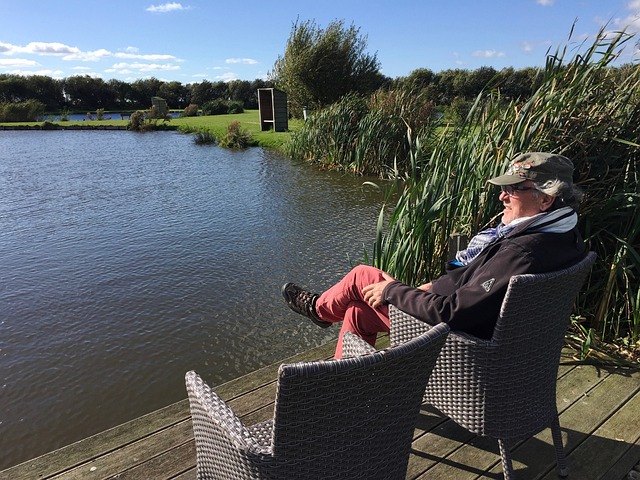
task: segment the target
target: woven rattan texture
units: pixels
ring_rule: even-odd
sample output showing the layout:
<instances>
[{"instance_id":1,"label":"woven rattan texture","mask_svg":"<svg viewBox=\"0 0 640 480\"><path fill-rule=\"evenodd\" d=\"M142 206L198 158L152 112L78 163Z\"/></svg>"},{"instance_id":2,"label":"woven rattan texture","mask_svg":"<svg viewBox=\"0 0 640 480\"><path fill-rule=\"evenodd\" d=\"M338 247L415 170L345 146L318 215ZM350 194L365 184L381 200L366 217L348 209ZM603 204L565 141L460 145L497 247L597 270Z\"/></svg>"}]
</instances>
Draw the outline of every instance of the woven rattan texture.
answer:
<instances>
[{"instance_id":1,"label":"woven rattan texture","mask_svg":"<svg viewBox=\"0 0 640 480\"><path fill-rule=\"evenodd\" d=\"M426 384L449 330L444 324L406 342L382 351L376 351L356 336L346 335L344 339L345 351L357 356L337 360L284 364L280 366L273 420L247 428L215 393L193 371L186 374L196 446L198 479L401 479L405 477L413 431Z\"/></svg>"},{"instance_id":2,"label":"woven rattan texture","mask_svg":"<svg viewBox=\"0 0 640 480\"><path fill-rule=\"evenodd\" d=\"M569 268L551 273L518 275L511 278L492 339L488 341L478 339L460 332L451 332L437 362L426 389L424 399L459 424L474 433L493 437L501 441L501 449L515 440L528 437L551 425L553 435L559 439L559 430L556 403L556 380L560 355L573 303L597 255L591 252L584 260ZM404 343L413 336L421 334L432 327L390 306L391 344ZM559 465L564 462L560 444L556 445L561 456Z\"/></svg>"}]
</instances>

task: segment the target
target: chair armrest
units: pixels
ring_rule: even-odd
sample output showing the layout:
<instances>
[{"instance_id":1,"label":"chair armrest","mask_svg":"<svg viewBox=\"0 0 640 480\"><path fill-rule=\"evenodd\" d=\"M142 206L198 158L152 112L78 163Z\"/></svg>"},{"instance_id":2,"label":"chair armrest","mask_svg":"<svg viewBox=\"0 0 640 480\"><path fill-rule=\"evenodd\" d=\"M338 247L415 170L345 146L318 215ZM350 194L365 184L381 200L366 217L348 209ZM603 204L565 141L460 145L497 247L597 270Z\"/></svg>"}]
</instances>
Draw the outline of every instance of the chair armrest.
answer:
<instances>
[{"instance_id":1,"label":"chair armrest","mask_svg":"<svg viewBox=\"0 0 640 480\"><path fill-rule=\"evenodd\" d=\"M421 321L389 304L391 347L409 341L434 327L426 322ZM477 338L464 332L456 331L451 331L447 341L471 345L490 345L491 341Z\"/></svg>"},{"instance_id":2,"label":"chair armrest","mask_svg":"<svg viewBox=\"0 0 640 480\"><path fill-rule=\"evenodd\" d=\"M213 427L238 449L249 452L262 453L270 453L270 447L262 446L259 441L232 410L202 379L195 371L190 371L184 376L189 397L194 432L196 436L210 437L211 427ZM210 441L207 437L204 442Z\"/></svg>"},{"instance_id":3,"label":"chair armrest","mask_svg":"<svg viewBox=\"0 0 640 480\"><path fill-rule=\"evenodd\" d=\"M354 357L360 356L372 353L376 351L375 347L372 346L356 335L351 332L345 332L342 339L343 345L343 358Z\"/></svg>"}]
</instances>

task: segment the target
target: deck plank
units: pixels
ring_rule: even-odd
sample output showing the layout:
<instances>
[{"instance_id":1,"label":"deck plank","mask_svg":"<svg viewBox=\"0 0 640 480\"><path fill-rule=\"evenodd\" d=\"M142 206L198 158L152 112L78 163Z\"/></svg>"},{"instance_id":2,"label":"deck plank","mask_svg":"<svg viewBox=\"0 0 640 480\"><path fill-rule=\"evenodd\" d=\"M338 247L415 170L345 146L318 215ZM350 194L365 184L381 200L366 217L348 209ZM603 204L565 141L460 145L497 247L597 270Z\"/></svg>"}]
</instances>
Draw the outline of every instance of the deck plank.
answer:
<instances>
[{"instance_id":1,"label":"deck plank","mask_svg":"<svg viewBox=\"0 0 640 480\"><path fill-rule=\"evenodd\" d=\"M558 408L572 477L588 480L622 480L631 468L640 461L640 434L636 419L640 406L640 371L575 364L564 350L558 374ZM196 478L194 445L187 399L1 472L0 480L43 479L69 480L89 477L99 479L115 478L124 479L153 478L159 480L192 480ZM496 440L475 436L445 417L431 406L423 405L416 426L406 479L455 479L503 478ZM248 425L272 417L278 367L281 363L331 358L334 344L327 344L281 361L215 387L216 391ZM549 429L516 445L513 454L518 479L556 479L555 460ZM388 345L388 338L379 343L380 348ZM597 470L589 466L601 461Z\"/></svg>"},{"instance_id":2,"label":"deck plank","mask_svg":"<svg viewBox=\"0 0 640 480\"><path fill-rule=\"evenodd\" d=\"M572 452L583 442L624 402L633 394L633 389L630 391L627 377L616 372L605 372L594 367L585 365L576 369L575 376L587 372L592 375L592 382L587 378L582 391L577 383L571 382L574 387L573 398L569 398L564 388L558 399L559 404L567 402L571 405L561 412L560 419L564 448L567 455L570 474L572 474L574 462ZM520 480L539 479L547 475L551 478L557 478L555 454L550 430L546 429L514 449L513 456L514 467ZM497 465L489 471L496 474L501 472L501 466ZM597 477L573 476L584 480ZM602 462L608 461L603 457Z\"/></svg>"},{"instance_id":3,"label":"deck plank","mask_svg":"<svg viewBox=\"0 0 640 480\"><path fill-rule=\"evenodd\" d=\"M455 451L448 452L442 456L443 460L415 478L454 478L462 480L469 479L474 479L493 467L501 464L496 440L483 438L472 435L466 437L464 445L458 445ZM564 366L558 384L559 389L566 388L562 395L558 395L558 402L563 404L570 401L569 398L577 398L592 384L594 375L593 371L580 371L574 366Z\"/></svg>"},{"instance_id":4,"label":"deck plank","mask_svg":"<svg viewBox=\"0 0 640 480\"><path fill-rule=\"evenodd\" d=\"M626 401L622 405L610 410L610 415L575 448L569 453L568 458L570 473L576 478L588 480L606 478L605 474L610 469L636 444L640 435L640 422L638 418L640 410L640 396L638 392L640 388L640 375L634 375L636 390L630 391ZM605 395L614 396L616 392L608 385ZM624 377L612 375L621 384ZM552 474L548 474L542 480L553 480ZM593 409L584 412L586 416L591 416ZM629 388L629 382L624 382L625 387Z\"/></svg>"}]
</instances>

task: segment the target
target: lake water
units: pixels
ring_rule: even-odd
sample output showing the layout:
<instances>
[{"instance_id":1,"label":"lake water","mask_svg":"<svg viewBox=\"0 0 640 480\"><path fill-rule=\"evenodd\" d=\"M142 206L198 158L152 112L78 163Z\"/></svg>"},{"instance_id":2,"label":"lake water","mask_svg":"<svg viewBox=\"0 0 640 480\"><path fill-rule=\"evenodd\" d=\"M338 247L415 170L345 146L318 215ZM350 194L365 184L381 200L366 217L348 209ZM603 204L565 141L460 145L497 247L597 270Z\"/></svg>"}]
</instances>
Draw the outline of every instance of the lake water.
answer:
<instances>
[{"instance_id":1,"label":"lake water","mask_svg":"<svg viewBox=\"0 0 640 480\"><path fill-rule=\"evenodd\" d=\"M288 309L280 296L280 285L293 280L318 290L329 287L363 257L363 245L371 246L382 198L372 189L362 188L363 179L318 170L257 148L236 152L212 146L197 146L189 136L171 132L141 134L113 131L0 131L0 470L187 397L183 373L194 368L213 386L336 337L337 328L319 329Z\"/></svg>"}]
</instances>

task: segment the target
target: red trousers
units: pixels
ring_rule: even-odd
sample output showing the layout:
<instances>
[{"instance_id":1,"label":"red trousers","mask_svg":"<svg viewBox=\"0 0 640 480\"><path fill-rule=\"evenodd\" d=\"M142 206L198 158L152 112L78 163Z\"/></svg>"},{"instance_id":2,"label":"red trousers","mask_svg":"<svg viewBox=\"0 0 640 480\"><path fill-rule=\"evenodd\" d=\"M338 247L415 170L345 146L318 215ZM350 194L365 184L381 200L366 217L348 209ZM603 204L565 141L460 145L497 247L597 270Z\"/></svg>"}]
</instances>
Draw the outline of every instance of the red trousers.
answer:
<instances>
[{"instance_id":1,"label":"red trousers","mask_svg":"<svg viewBox=\"0 0 640 480\"><path fill-rule=\"evenodd\" d=\"M371 266L361 265L354 268L340 281L320 296L316 303L316 311L323 320L331 322L343 322L335 353L335 358L342 358L342 339L344 332L350 331L362 338L374 347L378 332L389 332L390 324L387 305L374 308L364 301L362 291L365 286L385 280L380 270Z\"/></svg>"}]
</instances>

